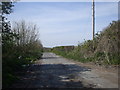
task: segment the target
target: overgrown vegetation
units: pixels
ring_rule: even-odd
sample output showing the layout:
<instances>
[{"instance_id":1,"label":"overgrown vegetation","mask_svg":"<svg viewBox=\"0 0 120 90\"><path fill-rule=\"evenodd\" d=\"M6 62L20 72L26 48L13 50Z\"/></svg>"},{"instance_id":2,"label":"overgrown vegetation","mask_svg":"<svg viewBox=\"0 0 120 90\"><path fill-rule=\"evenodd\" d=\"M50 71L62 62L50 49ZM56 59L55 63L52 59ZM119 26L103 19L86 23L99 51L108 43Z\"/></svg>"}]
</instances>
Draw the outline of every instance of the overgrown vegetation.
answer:
<instances>
[{"instance_id":1,"label":"overgrown vegetation","mask_svg":"<svg viewBox=\"0 0 120 90\"><path fill-rule=\"evenodd\" d=\"M94 63L98 64L102 65L100 64L111 65L109 64L115 65L119 65L120 63L120 59L119 61L120 57L120 48L118 44L120 43L120 32L118 32L118 26L120 23L120 21L113 21L112 23L101 32L99 34L97 33L94 39L95 40L88 40L80 44L73 49L72 49L68 51L64 49L66 48L62 48L63 46L58 47L54 47L52 51L55 53L63 56L69 58L80 61L81 62L96 62Z\"/></svg>"},{"instance_id":2,"label":"overgrown vegetation","mask_svg":"<svg viewBox=\"0 0 120 90\"><path fill-rule=\"evenodd\" d=\"M38 30L37 26L33 24L29 24L24 21L19 22L15 22L11 29L11 27L10 20L9 22L5 16L6 14L10 14L12 11L13 3L11 2L2 2L1 1L0 6L2 6L2 16L1 14L2 20L1 24L2 32L2 82L3 80L2 84L3 88L7 88L8 87L17 79L18 79L15 72L20 71L26 68L26 66L32 63L36 60L42 56L42 52L43 50L42 45L38 36Z\"/></svg>"},{"instance_id":3,"label":"overgrown vegetation","mask_svg":"<svg viewBox=\"0 0 120 90\"><path fill-rule=\"evenodd\" d=\"M51 52L51 48L44 47L43 50L45 52Z\"/></svg>"}]
</instances>

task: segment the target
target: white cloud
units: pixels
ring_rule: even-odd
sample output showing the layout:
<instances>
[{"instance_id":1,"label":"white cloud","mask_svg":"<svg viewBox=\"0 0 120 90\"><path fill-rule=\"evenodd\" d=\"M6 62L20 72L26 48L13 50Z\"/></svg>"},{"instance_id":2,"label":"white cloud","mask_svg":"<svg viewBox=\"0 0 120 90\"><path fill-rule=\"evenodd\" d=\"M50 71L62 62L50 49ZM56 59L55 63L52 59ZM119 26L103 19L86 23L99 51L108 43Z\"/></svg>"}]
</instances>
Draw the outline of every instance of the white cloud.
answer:
<instances>
[{"instance_id":1,"label":"white cloud","mask_svg":"<svg viewBox=\"0 0 120 90\"><path fill-rule=\"evenodd\" d=\"M37 24L40 28L40 37L42 42L44 46L52 46L50 47L57 45L68 45L66 44L73 45L71 44L77 45L79 40L81 42L85 39L91 39L92 37L92 28L91 24L92 20L92 7L88 6L84 4L82 7L73 7L73 9L72 10L67 7L61 7L45 5L41 6L35 6L35 7L31 9L30 7L25 7L24 10L22 9L16 12L18 13L16 13L11 14L13 15L11 19L12 20L18 20L23 19L29 22L29 21L32 22L37 23ZM109 3L110 4L106 3L102 4L96 3L96 18L99 19L102 17L105 18L111 17L111 15L117 15L117 4ZM98 22L101 26L98 26L97 25L96 30L98 27L102 30L103 27L102 26L105 25L106 22L104 22L101 24Z\"/></svg>"},{"instance_id":2,"label":"white cloud","mask_svg":"<svg viewBox=\"0 0 120 90\"><path fill-rule=\"evenodd\" d=\"M98 5L100 4L96 4L96 17L104 17L102 16L106 17L105 16L107 17L111 15L119 15L117 14L118 12L118 4L116 3L109 3L107 4L108 3L105 4L101 5L103 4Z\"/></svg>"},{"instance_id":3,"label":"white cloud","mask_svg":"<svg viewBox=\"0 0 120 90\"><path fill-rule=\"evenodd\" d=\"M44 7L46 8L42 7L44 8L40 8L39 12L41 12L39 14L35 15L29 19L35 20L33 21L38 22L40 23L38 24L42 24L40 25L45 24L54 23L67 22L75 20L81 20L88 19L91 15L90 16L91 12L90 10L87 6L87 9L86 7L77 9L75 10L66 10L54 7ZM30 12L32 12L31 9Z\"/></svg>"}]
</instances>

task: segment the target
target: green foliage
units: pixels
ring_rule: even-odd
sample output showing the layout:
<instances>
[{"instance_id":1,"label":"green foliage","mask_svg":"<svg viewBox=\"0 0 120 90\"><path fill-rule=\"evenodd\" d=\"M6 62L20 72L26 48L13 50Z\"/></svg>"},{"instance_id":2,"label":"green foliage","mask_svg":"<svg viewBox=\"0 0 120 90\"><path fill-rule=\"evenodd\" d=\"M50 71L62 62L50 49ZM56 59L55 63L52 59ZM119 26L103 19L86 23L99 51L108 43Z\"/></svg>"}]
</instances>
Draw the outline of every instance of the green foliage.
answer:
<instances>
[{"instance_id":1,"label":"green foliage","mask_svg":"<svg viewBox=\"0 0 120 90\"><path fill-rule=\"evenodd\" d=\"M4 14L10 14L12 12L12 8L13 6L12 2L2 2L1 4L0 2L0 6L2 6L2 22L0 22L2 26L0 28L2 28L2 77L3 85L2 83L3 88L6 88L10 86L14 81L18 79L16 75L16 72L24 70L28 64L34 63L34 61L40 58L41 58L43 50L42 45L38 37L38 35L36 31L37 29L36 25L27 25L26 22L16 23L17 25L17 27L15 26L14 25L12 30L11 26L10 21L7 20L7 18L5 18ZM17 31L18 29L19 31L19 32ZM29 27L29 31L28 29Z\"/></svg>"},{"instance_id":2,"label":"green foliage","mask_svg":"<svg viewBox=\"0 0 120 90\"><path fill-rule=\"evenodd\" d=\"M12 7L14 6L12 2L9 2L12 0L8 0L8 2L1 2L0 6L2 6L2 11L1 9L2 14L10 14L12 11Z\"/></svg>"},{"instance_id":3,"label":"green foliage","mask_svg":"<svg viewBox=\"0 0 120 90\"><path fill-rule=\"evenodd\" d=\"M96 64L103 65L101 64L110 65L119 65L120 63L120 59L119 61L120 57L120 47L118 45L120 42L120 32L118 32L118 26L120 23L120 21L113 21L110 25L101 32L96 34L95 38L93 39L95 40L89 40L85 41L82 43L81 43L76 47L72 50L70 50L66 51L63 46L58 47L54 47L52 51L55 53L67 58L73 59L81 62L95 62Z\"/></svg>"}]
</instances>

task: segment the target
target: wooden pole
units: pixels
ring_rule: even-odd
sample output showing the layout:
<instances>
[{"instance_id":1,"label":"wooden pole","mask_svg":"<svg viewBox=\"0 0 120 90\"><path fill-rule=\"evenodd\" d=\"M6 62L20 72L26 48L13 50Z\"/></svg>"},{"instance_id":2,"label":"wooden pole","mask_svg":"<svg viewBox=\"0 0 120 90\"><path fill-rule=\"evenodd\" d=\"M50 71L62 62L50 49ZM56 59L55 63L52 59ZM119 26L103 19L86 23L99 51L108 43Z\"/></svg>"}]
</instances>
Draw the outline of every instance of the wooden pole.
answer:
<instances>
[{"instance_id":1,"label":"wooden pole","mask_svg":"<svg viewBox=\"0 0 120 90\"><path fill-rule=\"evenodd\" d=\"M95 30L95 5L94 0L92 2L92 28L93 34L93 38L94 40Z\"/></svg>"}]
</instances>

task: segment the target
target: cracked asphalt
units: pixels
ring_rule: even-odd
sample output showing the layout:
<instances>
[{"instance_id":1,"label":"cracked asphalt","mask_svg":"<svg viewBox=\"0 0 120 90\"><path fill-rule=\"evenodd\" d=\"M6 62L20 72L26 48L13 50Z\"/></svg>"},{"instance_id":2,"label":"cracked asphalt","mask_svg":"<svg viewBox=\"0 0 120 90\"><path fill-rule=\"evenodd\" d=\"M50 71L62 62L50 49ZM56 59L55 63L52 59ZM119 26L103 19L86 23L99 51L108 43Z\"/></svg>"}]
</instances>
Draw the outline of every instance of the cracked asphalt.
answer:
<instances>
[{"instance_id":1,"label":"cracked asphalt","mask_svg":"<svg viewBox=\"0 0 120 90\"><path fill-rule=\"evenodd\" d=\"M101 74L92 69L88 67L82 66L70 60L64 58L60 56L56 55L53 53L44 53L42 59L35 62L35 64L31 65L31 66L28 71L27 71L25 75L21 76L19 81L12 85L12 88L85 88L83 87L90 88L118 88L118 84L117 79L118 79L116 75L118 74L114 74L109 78L113 77L114 81L113 83L110 79L109 79L102 77ZM112 73L107 72L108 75ZM115 80L116 78L116 82Z\"/></svg>"}]
</instances>

